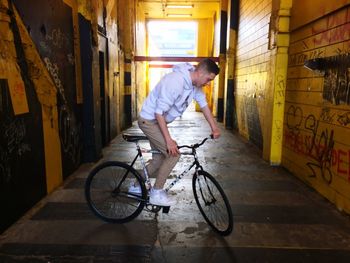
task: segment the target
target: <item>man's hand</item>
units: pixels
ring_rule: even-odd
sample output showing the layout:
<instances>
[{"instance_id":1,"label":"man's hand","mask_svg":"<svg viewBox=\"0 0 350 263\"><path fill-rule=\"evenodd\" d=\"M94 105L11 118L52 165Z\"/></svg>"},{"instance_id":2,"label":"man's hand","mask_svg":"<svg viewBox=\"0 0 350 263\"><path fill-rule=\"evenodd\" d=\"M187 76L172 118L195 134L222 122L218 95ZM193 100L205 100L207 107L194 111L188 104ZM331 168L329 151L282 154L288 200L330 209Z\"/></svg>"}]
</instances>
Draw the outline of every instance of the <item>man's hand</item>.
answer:
<instances>
[{"instance_id":1,"label":"man's hand","mask_svg":"<svg viewBox=\"0 0 350 263\"><path fill-rule=\"evenodd\" d=\"M177 145L176 141L171 138L164 116L159 114L155 114L156 116L157 121L166 143L168 153L173 156L177 156L180 153L178 148Z\"/></svg>"},{"instance_id":2,"label":"man's hand","mask_svg":"<svg viewBox=\"0 0 350 263\"><path fill-rule=\"evenodd\" d=\"M216 139L220 137L221 136L221 132L219 128L215 128L217 129L213 129L212 132L213 139Z\"/></svg>"},{"instance_id":3,"label":"man's hand","mask_svg":"<svg viewBox=\"0 0 350 263\"><path fill-rule=\"evenodd\" d=\"M205 107L201 109L205 117L211 128L212 132L213 139L216 139L220 137L221 133L215 120L208 106L205 106Z\"/></svg>"},{"instance_id":4,"label":"man's hand","mask_svg":"<svg viewBox=\"0 0 350 263\"><path fill-rule=\"evenodd\" d=\"M170 138L170 139L166 141L168 152L169 154L173 156L177 156L180 153L177 145L176 141Z\"/></svg>"}]
</instances>

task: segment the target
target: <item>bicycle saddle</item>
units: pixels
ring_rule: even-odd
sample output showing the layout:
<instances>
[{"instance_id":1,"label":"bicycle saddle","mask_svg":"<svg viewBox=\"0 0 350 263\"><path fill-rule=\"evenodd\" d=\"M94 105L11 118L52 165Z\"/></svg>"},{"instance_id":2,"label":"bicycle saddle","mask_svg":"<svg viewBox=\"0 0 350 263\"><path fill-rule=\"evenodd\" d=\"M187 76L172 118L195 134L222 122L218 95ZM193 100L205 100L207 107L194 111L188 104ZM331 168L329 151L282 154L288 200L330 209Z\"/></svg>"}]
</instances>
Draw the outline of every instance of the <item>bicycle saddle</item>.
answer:
<instances>
[{"instance_id":1,"label":"bicycle saddle","mask_svg":"<svg viewBox=\"0 0 350 263\"><path fill-rule=\"evenodd\" d=\"M140 140L148 140L148 138L143 134L131 134L123 133L123 139L129 142L136 142Z\"/></svg>"}]
</instances>

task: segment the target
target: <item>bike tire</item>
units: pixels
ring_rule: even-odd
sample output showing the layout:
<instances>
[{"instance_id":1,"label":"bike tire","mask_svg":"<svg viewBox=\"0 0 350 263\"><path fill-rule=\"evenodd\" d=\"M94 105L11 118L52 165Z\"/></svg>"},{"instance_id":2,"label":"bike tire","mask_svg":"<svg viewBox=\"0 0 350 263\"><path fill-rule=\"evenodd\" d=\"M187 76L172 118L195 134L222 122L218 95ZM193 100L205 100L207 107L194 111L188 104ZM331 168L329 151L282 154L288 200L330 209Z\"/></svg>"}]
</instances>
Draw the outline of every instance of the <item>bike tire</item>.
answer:
<instances>
[{"instance_id":1,"label":"bike tire","mask_svg":"<svg viewBox=\"0 0 350 263\"><path fill-rule=\"evenodd\" d=\"M140 214L145 205L147 193L143 179L133 167L125 163L116 161L108 161L97 166L90 172L86 180L85 187L85 196L88 206L96 216L105 221L111 223L124 223L132 220ZM136 186L139 185L141 188L141 195L132 193L129 193L129 188L132 183Z\"/></svg>"},{"instance_id":2,"label":"bike tire","mask_svg":"<svg viewBox=\"0 0 350 263\"><path fill-rule=\"evenodd\" d=\"M219 184L214 177L207 172L202 170L198 170L194 175L192 179L192 186L195 200L200 211L205 220L213 230L223 236L226 236L232 233L233 227L233 217L231 207L229 202L222 188Z\"/></svg>"}]
</instances>

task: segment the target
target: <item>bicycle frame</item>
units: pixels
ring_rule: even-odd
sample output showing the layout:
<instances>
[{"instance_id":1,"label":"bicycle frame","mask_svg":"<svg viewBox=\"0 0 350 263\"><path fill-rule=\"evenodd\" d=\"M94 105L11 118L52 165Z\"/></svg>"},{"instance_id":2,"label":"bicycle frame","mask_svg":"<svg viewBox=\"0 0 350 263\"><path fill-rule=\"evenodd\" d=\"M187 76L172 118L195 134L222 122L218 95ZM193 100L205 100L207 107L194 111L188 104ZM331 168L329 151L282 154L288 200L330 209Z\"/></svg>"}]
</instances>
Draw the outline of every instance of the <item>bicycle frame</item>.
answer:
<instances>
[{"instance_id":1,"label":"bicycle frame","mask_svg":"<svg viewBox=\"0 0 350 263\"><path fill-rule=\"evenodd\" d=\"M194 167L196 172L199 170L203 170L203 169L198 160L196 149L202 145L210 137L207 137L200 143L195 144L191 146L186 145L180 146L179 145L179 149L182 148L187 148L191 149L191 152L182 152L179 154L184 155L192 155L194 159L192 163L179 175L176 175L176 177L164 190L167 192L179 181ZM150 181L148 172L146 168L146 164L143 155L143 153L161 154L161 152L157 150L149 149L142 149L138 141L135 142L137 150L137 153L130 165L132 168L138 158L140 158L140 159L145 177L145 182L149 188L150 190L152 187Z\"/></svg>"}]
</instances>

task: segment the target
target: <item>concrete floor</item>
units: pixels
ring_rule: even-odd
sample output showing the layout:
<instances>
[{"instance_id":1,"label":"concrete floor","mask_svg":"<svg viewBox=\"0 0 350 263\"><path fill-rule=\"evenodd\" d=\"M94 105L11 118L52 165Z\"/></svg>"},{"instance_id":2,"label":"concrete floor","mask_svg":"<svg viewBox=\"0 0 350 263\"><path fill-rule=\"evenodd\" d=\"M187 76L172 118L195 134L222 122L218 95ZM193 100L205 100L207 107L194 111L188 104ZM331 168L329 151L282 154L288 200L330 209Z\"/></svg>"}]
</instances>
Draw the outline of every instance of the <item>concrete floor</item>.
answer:
<instances>
[{"instance_id":1,"label":"concrete floor","mask_svg":"<svg viewBox=\"0 0 350 263\"><path fill-rule=\"evenodd\" d=\"M79 262L83 263L128 262L258 262L338 262L350 262L350 217L337 211L335 207L282 168L271 167L261 159L259 151L252 145L230 131L222 129L222 139L207 142L199 154L206 170L215 175L223 187L230 200L234 216L234 231L230 236L222 237L216 234L208 227L195 204L191 188L191 177L186 177L169 192L176 197L177 205L171 208L169 214L142 212L140 216L133 221L122 225L105 223L98 219L88 210L84 197L83 187L86 176L95 164L85 164L66 181L64 185L48 196L16 223L0 236L0 262L43 262L58 263ZM171 131L180 144L195 143L209 134L209 128L201 114L191 112L172 124ZM104 149L102 161L111 160L130 161L135 152L133 143L125 142L119 135ZM187 157L175 167L174 173L181 171L188 161ZM129 130L136 130L136 125Z\"/></svg>"}]
</instances>

